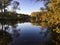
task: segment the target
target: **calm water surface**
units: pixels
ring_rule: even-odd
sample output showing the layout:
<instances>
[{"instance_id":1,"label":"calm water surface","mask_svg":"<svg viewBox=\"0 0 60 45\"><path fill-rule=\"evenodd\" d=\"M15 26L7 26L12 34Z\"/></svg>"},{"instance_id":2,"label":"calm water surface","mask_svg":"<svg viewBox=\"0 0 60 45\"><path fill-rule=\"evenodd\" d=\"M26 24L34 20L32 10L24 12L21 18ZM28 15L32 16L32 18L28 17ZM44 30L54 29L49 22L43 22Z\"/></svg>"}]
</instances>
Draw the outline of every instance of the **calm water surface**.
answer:
<instances>
[{"instance_id":1,"label":"calm water surface","mask_svg":"<svg viewBox=\"0 0 60 45\"><path fill-rule=\"evenodd\" d=\"M37 26L33 25L32 24L28 22L29 23L17 23L16 25L12 26L9 25L9 27L6 31L11 34L12 38L13 38L12 42L8 43L8 45L48 45L48 43L50 40L51 35L51 31L47 30L47 28L43 28L42 30L41 26ZM5 26L7 26L6 24Z\"/></svg>"},{"instance_id":2,"label":"calm water surface","mask_svg":"<svg viewBox=\"0 0 60 45\"><path fill-rule=\"evenodd\" d=\"M49 30L48 31L47 26L43 27L41 27L45 25L44 24L42 25L38 22L33 23L29 22L25 22L23 23L20 21L7 21L3 22L4 21L0 22L0 45L4 45L6 42L6 45L60 45L60 33L55 32L57 31ZM2 27L3 25L3 29L2 31ZM4 32L5 35L3 35ZM3 38L4 38L4 39L3 40Z\"/></svg>"}]
</instances>

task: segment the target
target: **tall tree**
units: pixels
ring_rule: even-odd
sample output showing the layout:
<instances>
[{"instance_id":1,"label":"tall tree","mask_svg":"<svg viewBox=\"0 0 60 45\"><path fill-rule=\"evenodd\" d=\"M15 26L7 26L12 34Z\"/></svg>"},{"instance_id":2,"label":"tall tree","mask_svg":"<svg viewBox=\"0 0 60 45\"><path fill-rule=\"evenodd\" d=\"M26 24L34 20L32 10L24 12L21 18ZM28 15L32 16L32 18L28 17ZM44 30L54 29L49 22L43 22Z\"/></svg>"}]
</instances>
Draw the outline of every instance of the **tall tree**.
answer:
<instances>
[{"instance_id":1,"label":"tall tree","mask_svg":"<svg viewBox=\"0 0 60 45\"><path fill-rule=\"evenodd\" d=\"M15 11L20 8L17 7L19 6L19 2L15 1L13 3L12 11L15 12L17 12Z\"/></svg>"},{"instance_id":2,"label":"tall tree","mask_svg":"<svg viewBox=\"0 0 60 45\"><path fill-rule=\"evenodd\" d=\"M10 2L13 0L0 0L0 8L1 12L2 10L6 10L5 9L9 4L10 6Z\"/></svg>"},{"instance_id":3,"label":"tall tree","mask_svg":"<svg viewBox=\"0 0 60 45\"><path fill-rule=\"evenodd\" d=\"M47 15L49 15L47 19L50 19L48 20L48 24L50 24L52 28L52 26L54 26L56 28L54 29L57 33L60 33L60 27L59 27L60 26L60 0L47 0L45 4L47 10L48 10L48 14ZM54 26L55 25L55 26Z\"/></svg>"}]
</instances>

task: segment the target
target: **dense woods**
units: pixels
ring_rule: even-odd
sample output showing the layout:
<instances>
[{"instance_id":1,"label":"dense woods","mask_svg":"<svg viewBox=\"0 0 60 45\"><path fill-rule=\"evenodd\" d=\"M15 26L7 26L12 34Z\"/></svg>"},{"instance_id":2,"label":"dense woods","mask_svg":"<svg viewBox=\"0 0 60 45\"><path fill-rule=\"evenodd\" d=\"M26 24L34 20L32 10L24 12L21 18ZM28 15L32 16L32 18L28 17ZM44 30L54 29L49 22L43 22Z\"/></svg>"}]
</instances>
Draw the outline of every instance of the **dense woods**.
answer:
<instances>
[{"instance_id":1,"label":"dense woods","mask_svg":"<svg viewBox=\"0 0 60 45\"><path fill-rule=\"evenodd\" d=\"M52 30L58 32L56 33L60 33L60 0L49 0L48 2L47 0L45 4L46 8L47 9L44 9L39 12L32 12L31 15L31 19L34 19L30 21L32 22L36 21L34 22L40 22L40 23L44 22L45 24L46 26L47 24L47 28L48 27ZM44 25L44 24L43 23L43 25Z\"/></svg>"},{"instance_id":2,"label":"dense woods","mask_svg":"<svg viewBox=\"0 0 60 45\"><path fill-rule=\"evenodd\" d=\"M5 12L4 14L0 13L0 20L2 20L2 19L11 20L12 19L12 20L29 20L30 16L28 14L18 14L19 13L9 12L7 11L7 12ZM2 15L4 16L2 17ZM4 15L5 14L5 15Z\"/></svg>"}]
</instances>

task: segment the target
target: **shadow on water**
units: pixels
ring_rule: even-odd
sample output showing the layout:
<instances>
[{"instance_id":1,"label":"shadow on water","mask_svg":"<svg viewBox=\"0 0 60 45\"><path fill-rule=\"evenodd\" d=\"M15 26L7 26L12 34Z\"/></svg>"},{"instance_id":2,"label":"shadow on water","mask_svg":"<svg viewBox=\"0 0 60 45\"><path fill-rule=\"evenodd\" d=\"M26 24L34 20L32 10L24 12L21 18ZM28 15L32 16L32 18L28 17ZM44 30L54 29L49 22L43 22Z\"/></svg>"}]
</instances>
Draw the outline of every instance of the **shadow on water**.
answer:
<instances>
[{"instance_id":1,"label":"shadow on water","mask_svg":"<svg viewBox=\"0 0 60 45\"><path fill-rule=\"evenodd\" d=\"M14 21L10 20L8 21L2 21L4 22L3 25L3 31L2 28L2 22L0 20L0 45L4 45L3 40L2 36L3 37L5 37L6 42L4 42L8 44L6 45L60 45L60 34L57 33L51 30L49 30L47 26L43 23L39 24L41 23L35 23L27 22L21 21L23 22L19 21ZM3 36L3 33L5 33L5 36Z\"/></svg>"},{"instance_id":2,"label":"shadow on water","mask_svg":"<svg viewBox=\"0 0 60 45\"><path fill-rule=\"evenodd\" d=\"M50 40L48 44L51 45L60 45L60 33L58 33L58 32L51 30L55 28L52 27L52 29L50 28L47 28L48 29L47 32L46 34L45 32L45 37L47 33L49 33L48 31L51 31L50 34L51 32L50 36ZM46 26L46 23L42 22L44 23L41 23L37 22L39 23L36 22L34 23L32 23L32 25L41 26L43 30L45 28L46 28L47 24Z\"/></svg>"},{"instance_id":3,"label":"shadow on water","mask_svg":"<svg viewBox=\"0 0 60 45\"><path fill-rule=\"evenodd\" d=\"M0 30L0 45L8 45L6 44L12 41L12 39L11 35L7 32L6 31ZM6 35L3 35L4 34Z\"/></svg>"},{"instance_id":4,"label":"shadow on water","mask_svg":"<svg viewBox=\"0 0 60 45\"><path fill-rule=\"evenodd\" d=\"M8 21L4 20L6 21L2 20L4 21L0 20L0 45L6 45L13 40L13 39L12 35L13 35L15 36L13 37L17 37L21 34L19 34L16 28L16 26L14 26L16 23L16 21L13 21L9 20L11 21L6 20ZM13 34L12 34L8 31L10 30L10 27L12 27L12 30Z\"/></svg>"}]
</instances>

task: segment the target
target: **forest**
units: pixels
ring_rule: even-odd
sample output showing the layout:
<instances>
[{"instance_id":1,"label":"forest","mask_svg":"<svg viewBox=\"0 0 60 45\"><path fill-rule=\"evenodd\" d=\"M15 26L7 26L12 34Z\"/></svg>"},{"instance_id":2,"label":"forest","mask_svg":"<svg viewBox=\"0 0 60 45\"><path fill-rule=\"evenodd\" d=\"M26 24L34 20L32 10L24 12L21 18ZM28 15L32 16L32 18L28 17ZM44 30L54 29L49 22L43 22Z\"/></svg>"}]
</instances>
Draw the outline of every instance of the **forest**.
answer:
<instances>
[{"instance_id":1,"label":"forest","mask_svg":"<svg viewBox=\"0 0 60 45\"><path fill-rule=\"evenodd\" d=\"M32 12L31 15L31 20L32 18L31 22L41 23L42 25L46 26L47 24L47 27L54 31L57 31L55 32L60 33L60 0L48 0L50 1L45 1L46 3L45 4L46 8L41 8L41 11L39 12Z\"/></svg>"}]
</instances>

